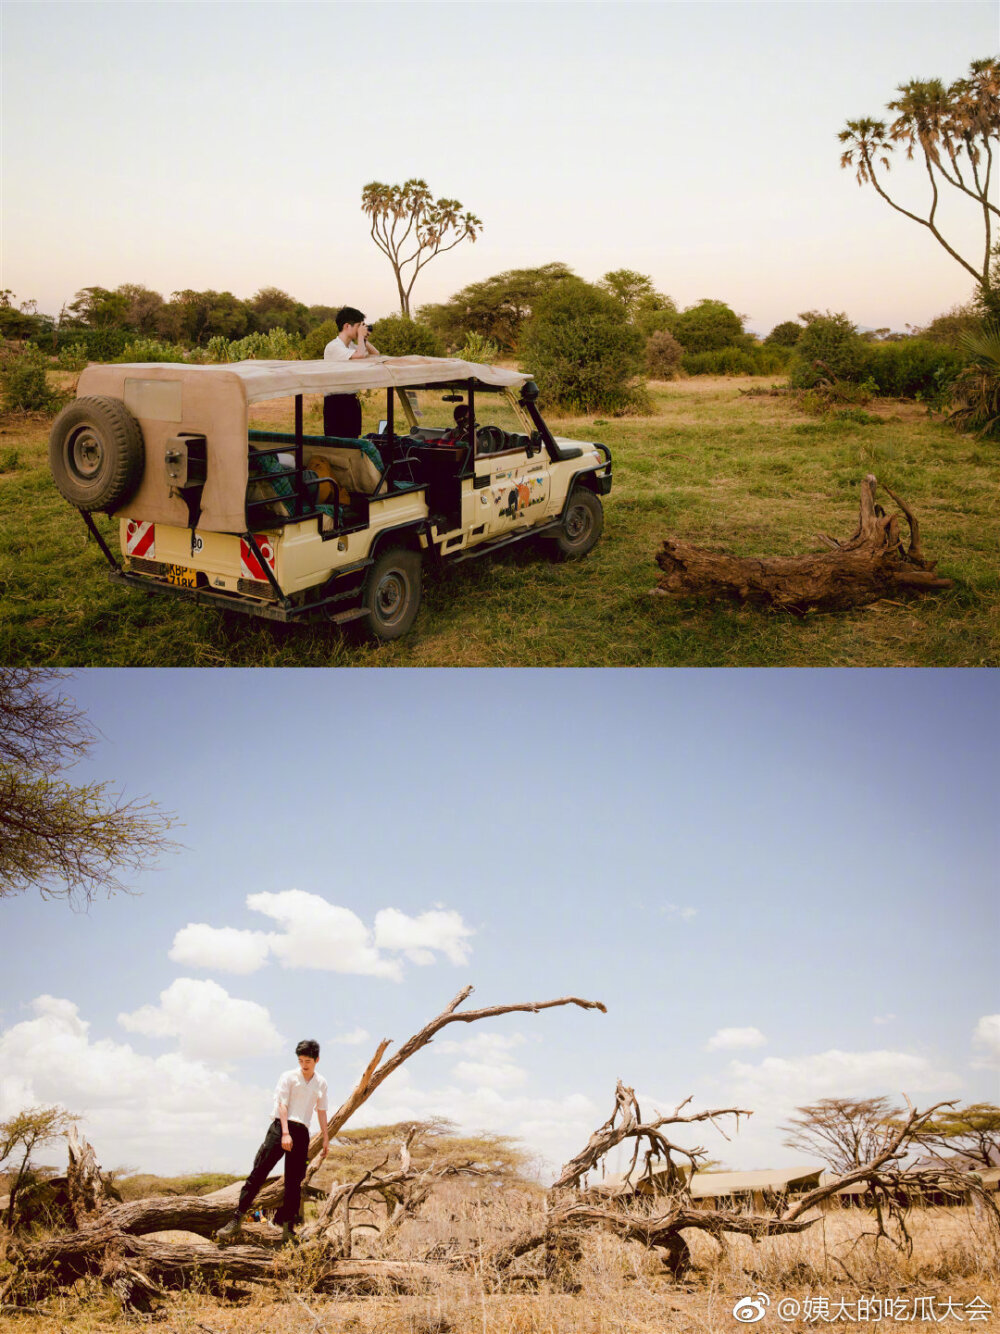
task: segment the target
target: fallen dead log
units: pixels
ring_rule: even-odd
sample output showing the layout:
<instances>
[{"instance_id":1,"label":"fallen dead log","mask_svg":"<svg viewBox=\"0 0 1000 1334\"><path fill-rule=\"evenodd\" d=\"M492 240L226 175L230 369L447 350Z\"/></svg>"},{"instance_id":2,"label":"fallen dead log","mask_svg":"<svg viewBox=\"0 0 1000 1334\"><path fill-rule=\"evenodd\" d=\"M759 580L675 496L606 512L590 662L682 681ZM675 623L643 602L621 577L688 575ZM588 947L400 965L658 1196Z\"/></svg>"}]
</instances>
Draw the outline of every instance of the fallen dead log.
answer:
<instances>
[{"instance_id":1,"label":"fallen dead log","mask_svg":"<svg viewBox=\"0 0 1000 1334\"><path fill-rule=\"evenodd\" d=\"M37 1242L12 1241L7 1248L15 1269L7 1289L27 1292L68 1285L87 1274L98 1274L118 1290L137 1294L145 1304L148 1300L148 1280L157 1279L173 1287L194 1277L280 1283L290 1262L265 1246L219 1246L163 1241L147 1234L179 1231L209 1237L232 1216L239 1188L233 1185L207 1196L159 1196L115 1205L109 1200L95 1155L88 1144L75 1144L69 1154L77 1227ZM377 1289L387 1283L407 1290L442 1272L442 1265L351 1258L349 1199L345 1211L345 1256L329 1237L331 1217L340 1195L333 1191L311 1236L309 1285L323 1292L350 1284L355 1290ZM473 989L470 985L458 993L446 1008L383 1062L389 1041L381 1042L360 1080L330 1121L330 1133L334 1135L384 1080L447 1025L517 1012L537 1013L546 1009L569 1005L606 1012L602 1003L577 997L497 1006L456 1013ZM449 1166L417 1173L410 1168L408 1145L404 1145L400 1172L372 1179L371 1188L393 1199L393 1211L383 1232L390 1237L405 1217L419 1207L436 1177L474 1169ZM276 1178L258 1195L255 1205L266 1208L281 1202L284 1186ZM307 1183L320 1165L318 1136L311 1143ZM349 1188L350 1195L358 1192L360 1183Z\"/></svg>"},{"instance_id":2,"label":"fallen dead log","mask_svg":"<svg viewBox=\"0 0 1000 1334\"><path fill-rule=\"evenodd\" d=\"M878 600L951 588L954 582L934 574L936 561L927 559L921 549L919 523L906 504L883 484L883 488L898 506L909 528L909 542L905 549L900 532L900 514L888 514L875 502L876 478L869 473L861 483L858 530L844 542L820 533L829 550L801 556L758 558L734 556L722 551L711 551L686 542L666 538L655 558L661 572L653 592L662 596L730 600L802 614L810 610L841 610L869 604Z\"/></svg>"}]
</instances>

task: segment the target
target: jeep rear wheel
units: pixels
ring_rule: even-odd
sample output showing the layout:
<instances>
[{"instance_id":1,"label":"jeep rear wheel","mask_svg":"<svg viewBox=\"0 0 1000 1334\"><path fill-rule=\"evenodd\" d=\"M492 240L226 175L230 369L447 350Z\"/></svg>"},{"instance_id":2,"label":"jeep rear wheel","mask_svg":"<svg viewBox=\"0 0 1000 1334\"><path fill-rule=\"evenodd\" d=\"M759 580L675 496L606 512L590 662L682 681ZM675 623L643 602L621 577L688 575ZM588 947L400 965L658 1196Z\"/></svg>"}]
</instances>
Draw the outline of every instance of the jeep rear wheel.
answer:
<instances>
[{"instance_id":1,"label":"jeep rear wheel","mask_svg":"<svg viewBox=\"0 0 1000 1334\"><path fill-rule=\"evenodd\" d=\"M399 548L386 551L375 560L365 584L363 604L368 614L364 620L367 636L382 641L399 638L411 628L419 609L421 596L421 559L418 553L408 549Z\"/></svg>"},{"instance_id":2,"label":"jeep rear wheel","mask_svg":"<svg viewBox=\"0 0 1000 1334\"><path fill-rule=\"evenodd\" d=\"M603 530L603 507L599 498L591 491L579 486L570 496L563 515L561 528L552 540L556 557L562 559L581 557L589 552L599 539Z\"/></svg>"},{"instance_id":3,"label":"jeep rear wheel","mask_svg":"<svg viewBox=\"0 0 1000 1334\"><path fill-rule=\"evenodd\" d=\"M113 510L125 501L136 489L143 473L144 453L142 434L138 422L120 400L106 397L83 397L69 404L57 416L50 431L49 448L50 469L57 488L69 502L84 511Z\"/></svg>"}]
</instances>

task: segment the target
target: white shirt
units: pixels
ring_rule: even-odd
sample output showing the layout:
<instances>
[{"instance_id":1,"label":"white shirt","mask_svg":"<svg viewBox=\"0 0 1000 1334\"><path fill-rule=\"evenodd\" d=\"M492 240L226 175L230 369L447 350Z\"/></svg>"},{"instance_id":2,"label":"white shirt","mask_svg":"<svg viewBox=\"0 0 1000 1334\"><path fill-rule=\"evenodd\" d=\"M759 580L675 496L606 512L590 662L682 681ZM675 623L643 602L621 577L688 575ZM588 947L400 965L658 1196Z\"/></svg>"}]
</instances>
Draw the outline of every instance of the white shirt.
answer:
<instances>
[{"instance_id":1,"label":"white shirt","mask_svg":"<svg viewBox=\"0 0 1000 1334\"><path fill-rule=\"evenodd\" d=\"M335 361L343 361L350 360L357 348L357 344L346 345L338 335L327 344L324 350L324 359Z\"/></svg>"},{"instance_id":2,"label":"white shirt","mask_svg":"<svg viewBox=\"0 0 1000 1334\"><path fill-rule=\"evenodd\" d=\"M288 1106L288 1119L309 1126L315 1109L327 1111L327 1084L323 1077L314 1071L312 1079L307 1082L299 1068L282 1073L276 1086L273 1110L273 1118L279 1118L279 1105Z\"/></svg>"}]
</instances>

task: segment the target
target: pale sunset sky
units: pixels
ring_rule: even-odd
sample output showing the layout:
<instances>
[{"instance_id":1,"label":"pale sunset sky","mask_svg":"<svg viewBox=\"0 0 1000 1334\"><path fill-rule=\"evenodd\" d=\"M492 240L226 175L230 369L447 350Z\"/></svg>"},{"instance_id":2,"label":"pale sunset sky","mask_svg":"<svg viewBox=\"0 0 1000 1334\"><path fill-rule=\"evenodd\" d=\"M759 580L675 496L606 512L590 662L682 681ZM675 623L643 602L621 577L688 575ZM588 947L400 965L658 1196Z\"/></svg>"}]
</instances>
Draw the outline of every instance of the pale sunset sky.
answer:
<instances>
[{"instance_id":1,"label":"pale sunset sky","mask_svg":"<svg viewBox=\"0 0 1000 1334\"><path fill-rule=\"evenodd\" d=\"M437 259L417 281L415 303L445 299L465 284L510 268L563 260L590 281L619 266L646 272L683 307L707 296L728 301L758 333L809 308L843 310L864 327L919 325L971 295L971 281L922 229L898 216L839 165L838 133L847 118L880 114L902 80L937 76L949 83L999 46L994 0L851 3L34 3L3 5L3 285L53 315L83 286L139 282L165 294L187 287L229 290L242 297L274 284L308 304L356 303L376 318L398 306L389 265L372 243L359 201L365 182L423 176L436 194L458 198L485 222L480 240ZM960 248L974 255L981 226L971 202L947 200L941 218ZM922 205L922 170L898 161L892 179L906 203Z\"/></svg>"}]
</instances>

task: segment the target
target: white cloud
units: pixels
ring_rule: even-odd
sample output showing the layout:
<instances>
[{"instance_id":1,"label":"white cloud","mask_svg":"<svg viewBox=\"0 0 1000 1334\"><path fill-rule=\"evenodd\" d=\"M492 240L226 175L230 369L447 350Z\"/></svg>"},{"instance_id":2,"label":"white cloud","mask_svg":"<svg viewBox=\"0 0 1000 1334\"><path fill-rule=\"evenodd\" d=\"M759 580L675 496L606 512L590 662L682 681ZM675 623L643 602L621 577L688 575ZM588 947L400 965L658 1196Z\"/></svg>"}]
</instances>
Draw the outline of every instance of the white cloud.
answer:
<instances>
[{"instance_id":1,"label":"white cloud","mask_svg":"<svg viewBox=\"0 0 1000 1334\"><path fill-rule=\"evenodd\" d=\"M707 1042L705 1049L709 1051L759 1047L767 1044L767 1039L760 1030L755 1027L728 1027L719 1029Z\"/></svg>"},{"instance_id":2,"label":"white cloud","mask_svg":"<svg viewBox=\"0 0 1000 1334\"><path fill-rule=\"evenodd\" d=\"M146 1005L131 1013L120 1013L117 1020L126 1030L150 1036L177 1038L181 1056L226 1062L240 1057L280 1050L283 1041L271 1022L267 1009L256 1002L231 997L225 989L213 981L178 978L161 993L159 1005Z\"/></svg>"},{"instance_id":3,"label":"white cloud","mask_svg":"<svg viewBox=\"0 0 1000 1334\"><path fill-rule=\"evenodd\" d=\"M697 909L690 906L683 906L672 903L668 903L660 907L660 913L672 917L676 917L684 921L691 921L697 914Z\"/></svg>"},{"instance_id":4,"label":"white cloud","mask_svg":"<svg viewBox=\"0 0 1000 1334\"><path fill-rule=\"evenodd\" d=\"M365 1029L361 1027L356 1027L348 1032L334 1037L330 1041L335 1044L354 1045L360 1045L369 1039L369 1032Z\"/></svg>"},{"instance_id":5,"label":"white cloud","mask_svg":"<svg viewBox=\"0 0 1000 1334\"><path fill-rule=\"evenodd\" d=\"M433 964L440 953L456 966L469 960L471 930L456 911L437 909L412 917L392 907L377 911L372 930L353 911L311 893L291 890L276 893L264 892L248 895L246 905L273 920L281 930L266 932L190 923L176 933L169 957L186 965L246 974L258 970L272 957L285 968L316 969L401 980L404 972L398 955L419 966Z\"/></svg>"},{"instance_id":6,"label":"white cloud","mask_svg":"<svg viewBox=\"0 0 1000 1334\"><path fill-rule=\"evenodd\" d=\"M412 918L393 907L377 911L375 918L375 940L377 947L402 952L414 963L425 964L434 962L432 951L441 951L455 966L467 963L470 953L468 939L474 932L466 926L458 912L436 910L427 912Z\"/></svg>"},{"instance_id":7,"label":"white cloud","mask_svg":"<svg viewBox=\"0 0 1000 1334\"><path fill-rule=\"evenodd\" d=\"M447 1039L434 1041L433 1049L437 1054L476 1056L498 1060L509 1060L507 1053L527 1042L523 1034L517 1033L506 1035L487 1032L473 1033L466 1038L453 1040Z\"/></svg>"},{"instance_id":8,"label":"white cloud","mask_svg":"<svg viewBox=\"0 0 1000 1334\"><path fill-rule=\"evenodd\" d=\"M263 892L247 896L247 906L272 918L283 930L282 934L271 934L270 950L285 968L325 969L343 973L378 976L401 980L402 970L398 961L384 958L374 946L371 932L352 910L330 903L320 896L295 889L277 893Z\"/></svg>"},{"instance_id":9,"label":"white cloud","mask_svg":"<svg viewBox=\"0 0 1000 1334\"><path fill-rule=\"evenodd\" d=\"M527 1082L527 1072L524 1068L509 1062L492 1063L484 1062L460 1061L454 1066L454 1076L465 1083L476 1085L482 1088L499 1089L519 1087Z\"/></svg>"},{"instance_id":10,"label":"white cloud","mask_svg":"<svg viewBox=\"0 0 1000 1334\"><path fill-rule=\"evenodd\" d=\"M0 1032L0 1116L5 1117L27 1105L59 1103L84 1118L83 1131L92 1141L103 1167L128 1163L149 1171L164 1173L194 1170L210 1165L218 1170L244 1171L267 1122L271 1106L270 1090L241 1086L223 1069L174 1053L154 1058L137 1053L127 1043L91 1038L90 1027L71 1000L42 995L32 1003L33 1016ZM47 1161L58 1162L63 1155L55 1148Z\"/></svg>"},{"instance_id":11,"label":"white cloud","mask_svg":"<svg viewBox=\"0 0 1000 1334\"><path fill-rule=\"evenodd\" d=\"M973 1040L977 1045L985 1048L987 1055L984 1061L976 1063L978 1069L984 1066L1000 1065L1000 1014L981 1016L976 1026L973 1036Z\"/></svg>"},{"instance_id":12,"label":"white cloud","mask_svg":"<svg viewBox=\"0 0 1000 1334\"><path fill-rule=\"evenodd\" d=\"M875 1024L880 1026L888 1024L894 1021L897 1016L893 1013L888 1013L884 1015L877 1015L873 1017L873 1021Z\"/></svg>"},{"instance_id":13,"label":"white cloud","mask_svg":"<svg viewBox=\"0 0 1000 1334\"><path fill-rule=\"evenodd\" d=\"M259 969L266 961L271 942L270 936L266 933L229 927L216 928L204 923L192 923L177 932L168 957L183 965L223 971L239 974L249 974Z\"/></svg>"},{"instance_id":14,"label":"white cloud","mask_svg":"<svg viewBox=\"0 0 1000 1334\"><path fill-rule=\"evenodd\" d=\"M951 1086L958 1082L955 1075L943 1071L927 1057L889 1050L848 1052L832 1049L825 1052L791 1059L769 1056L756 1065L733 1060L728 1070L741 1098L749 1098L749 1106L758 1108L790 1108L800 1103L828 1096L866 1096L886 1094L896 1098L902 1093L919 1093Z\"/></svg>"}]
</instances>

